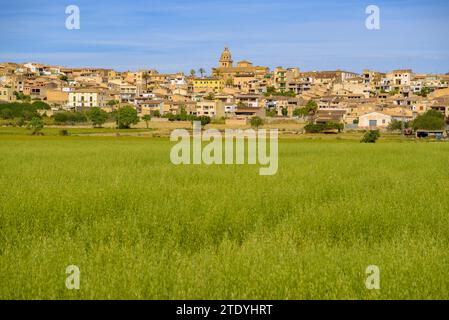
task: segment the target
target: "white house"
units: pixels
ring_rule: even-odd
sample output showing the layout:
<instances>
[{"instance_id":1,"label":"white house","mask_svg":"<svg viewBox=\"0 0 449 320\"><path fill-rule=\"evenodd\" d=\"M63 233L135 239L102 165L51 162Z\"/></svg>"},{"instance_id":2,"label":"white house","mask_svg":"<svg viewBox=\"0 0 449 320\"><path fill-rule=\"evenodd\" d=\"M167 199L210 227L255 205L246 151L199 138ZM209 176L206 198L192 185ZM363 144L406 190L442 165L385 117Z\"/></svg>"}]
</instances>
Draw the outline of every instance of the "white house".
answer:
<instances>
[{"instance_id":1,"label":"white house","mask_svg":"<svg viewBox=\"0 0 449 320\"><path fill-rule=\"evenodd\" d=\"M381 128L385 128L389 125L392 120L391 116L383 113L377 112L370 112L359 117L359 121L358 126L360 128L372 129Z\"/></svg>"}]
</instances>

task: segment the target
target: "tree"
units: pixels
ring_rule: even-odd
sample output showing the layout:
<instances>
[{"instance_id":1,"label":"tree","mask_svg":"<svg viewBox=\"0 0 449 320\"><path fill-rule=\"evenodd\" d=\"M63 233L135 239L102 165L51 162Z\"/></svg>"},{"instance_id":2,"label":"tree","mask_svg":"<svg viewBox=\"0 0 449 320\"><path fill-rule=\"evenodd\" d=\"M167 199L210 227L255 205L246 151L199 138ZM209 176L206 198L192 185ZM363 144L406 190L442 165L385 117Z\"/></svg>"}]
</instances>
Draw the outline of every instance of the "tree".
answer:
<instances>
[{"instance_id":1,"label":"tree","mask_svg":"<svg viewBox=\"0 0 449 320\"><path fill-rule=\"evenodd\" d=\"M117 117L119 128L130 128L131 125L136 124L139 122L139 118L136 110L133 106L127 105L117 110Z\"/></svg>"},{"instance_id":2,"label":"tree","mask_svg":"<svg viewBox=\"0 0 449 320\"><path fill-rule=\"evenodd\" d=\"M423 87L420 92L416 93L416 95L424 97L427 97L429 94L433 92L433 89L432 89L428 87Z\"/></svg>"},{"instance_id":3,"label":"tree","mask_svg":"<svg viewBox=\"0 0 449 320\"><path fill-rule=\"evenodd\" d=\"M364 135L361 140L362 143L374 143L379 139L380 135L380 134L379 130L368 130Z\"/></svg>"},{"instance_id":4,"label":"tree","mask_svg":"<svg viewBox=\"0 0 449 320\"><path fill-rule=\"evenodd\" d=\"M321 133L326 131L328 132L332 132L335 130L337 130L339 134L344 128L344 124L339 122L336 122L330 121L326 123L319 123L315 124L312 122L308 123L305 127L304 125L304 130L308 133Z\"/></svg>"},{"instance_id":5,"label":"tree","mask_svg":"<svg viewBox=\"0 0 449 320\"><path fill-rule=\"evenodd\" d=\"M160 118L161 116L160 111L158 110L151 110L150 113L152 117Z\"/></svg>"},{"instance_id":6,"label":"tree","mask_svg":"<svg viewBox=\"0 0 449 320\"><path fill-rule=\"evenodd\" d=\"M422 129L425 130L440 130L444 128L445 126L445 119L444 115L440 112L435 110L430 110L425 113L421 115L420 115L413 121L413 125L412 125L414 130Z\"/></svg>"},{"instance_id":7,"label":"tree","mask_svg":"<svg viewBox=\"0 0 449 320\"><path fill-rule=\"evenodd\" d=\"M259 117L257 116L255 116L251 118L250 122L251 126L257 129L263 124L263 120Z\"/></svg>"},{"instance_id":8,"label":"tree","mask_svg":"<svg viewBox=\"0 0 449 320\"><path fill-rule=\"evenodd\" d=\"M196 119L200 121L202 126L205 126L211 122L211 118L208 116L206 116L202 115L204 116L200 116Z\"/></svg>"},{"instance_id":9,"label":"tree","mask_svg":"<svg viewBox=\"0 0 449 320\"><path fill-rule=\"evenodd\" d=\"M237 103L237 108L247 108L248 106L244 103L240 101Z\"/></svg>"},{"instance_id":10,"label":"tree","mask_svg":"<svg viewBox=\"0 0 449 320\"><path fill-rule=\"evenodd\" d=\"M190 70L190 75L193 77L195 77L196 73L197 72L193 69Z\"/></svg>"},{"instance_id":11,"label":"tree","mask_svg":"<svg viewBox=\"0 0 449 320\"><path fill-rule=\"evenodd\" d=\"M17 119L16 124L18 127L21 127L25 125L26 123L24 118L22 117L21 117Z\"/></svg>"},{"instance_id":12,"label":"tree","mask_svg":"<svg viewBox=\"0 0 449 320\"><path fill-rule=\"evenodd\" d=\"M32 106L36 108L36 110L49 110L51 109L49 105L46 103L42 101L36 101L32 103Z\"/></svg>"},{"instance_id":13,"label":"tree","mask_svg":"<svg viewBox=\"0 0 449 320\"><path fill-rule=\"evenodd\" d=\"M305 107L295 109L293 113L294 116L303 117L309 116L315 114L318 108L318 107L317 103L313 100L309 100Z\"/></svg>"},{"instance_id":14,"label":"tree","mask_svg":"<svg viewBox=\"0 0 449 320\"><path fill-rule=\"evenodd\" d=\"M308 115L308 112L306 108L296 108L293 112L293 116L299 117L303 117Z\"/></svg>"},{"instance_id":15,"label":"tree","mask_svg":"<svg viewBox=\"0 0 449 320\"><path fill-rule=\"evenodd\" d=\"M276 117L277 115L277 114L276 110L272 109L274 110L269 109L271 110L266 110L266 116L269 117Z\"/></svg>"},{"instance_id":16,"label":"tree","mask_svg":"<svg viewBox=\"0 0 449 320\"><path fill-rule=\"evenodd\" d=\"M151 120L151 116L147 114L148 115L144 115L142 118L143 121L145 121L147 130L149 127L149 121Z\"/></svg>"},{"instance_id":17,"label":"tree","mask_svg":"<svg viewBox=\"0 0 449 320\"><path fill-rule=\"evenodd\" d=\"M30 122L29 126L33 129L32 135L42 135L41 131L44 127L44 124L41 118L35 117L33 117Z\"/></svg>"},{"instance_id":18,"label":"tree","mask_svg":"<svg viewBox=\"0 0 449 320\"><path fill-rule=\"evenodd\" d=\"M85 113L81 112L58 112L53 115L54 122L58 124L65 124L70 123L68 124L83 123L87 121L87 119Z\"/></svg>"},{"instance_id":19,"label":"tree","mask_svg":"<svg viewBox=\"0 0 449 320\"><path fill-rule=\"evenodd\" d=\"M147 82L149 77L149 73L146 71L144 71L142 75L142 80L144 80L145 87L147 86Z\"/></svg>"},{"instance_id":20,"label":"tree","mask_svg":"<svg viewBox=\"0 0 449 320\"><path fill-rule=\"evenodd\" d=\"M87 112L87 116L92 123L94 127L100 127L105 123L108 118L108 114L105 111L98 107L93 107Z\"/></svg>"},{"instance_id":21,"label":"tree","mask_svg":"<svg viewBox=\"0 0 449 320\"><path fill-rule=\"evenodd\" d=\"M397 89L392 89L394 90L390 90L389 93L390 96L393 96L399 93L399 90Z\"/></svg>"},{"instance_id":22,"label":"tree","mask_svg":"<svg viewBox=\"0 0 449 320\"><path fill-rule=\"evenodd\" d=\"M205 73L206 72L204 68L201 68L198 70L201 75L201 77L203 77Z\"/></svg>"},{"instance_id":23,"label":"tree","mask_svg":"<svg viewBox=\"0 0 449 320\"><path fill-rule=\"evenodd\" d=\"M409 122L404 122L399 120L393 119L388 126L387 130L388 129L390 131L402 131L403 127L405 129L409 128L410 125Z\"/></svg>"},{"instance_id":24,"label":"tree","mask_svg":"<svg viewBox=\"0 0 449 320\"><path fill-rule=\"evenodd\" d=\"M31 101L31 97L28 95L23 94L22 92L18 92L14 91L14 95L15 95L17 100L20 100L25 102L29 102Z\"/></svg>"},{"instance_id":25,"label":"tree","mask_svg":"<svg viewBox=\"0 0 449 320\"><path fill-rule=\"evenodd\" d=\"M12 119L14 116L12 110L8 108L7 108L0 110L0 117L3 119Z\"/></svg>"},{"instance_id":26,"label":"tree","mask_svg":"<svg viewBox=\"0 0 449 320\"><path fill-rule=\"evenodd\" d=\"M282 108L282 115L285 117L289 116L288 115L288 109L286 108Z\"/></svg>"},{"instance_id":27,"label":"tree","mask_svg":"<svg viewBox=\"0 0 449 320\"><path fill-rule=\"evenodd\" d=\"M204 99L209 101L213 101L214 99L215 98L213 93L212 92L210 93L206 96L205 95Z\"/></svg>"},{"instance_id":28,"label":"tree","mask_svg":"<svg viewBox=\"0 0 449 320\"><path fill-rule=\"evenodd\" d=\"M64 82L68 82L68 77L65 75L61 75L59 78L60 80Z\"/></svg>"},{"instance_id":29,"label":"tree","mask_svg":"<svg viewBox=\"0 0 449 320\"><path fill-rule=\"evenodd\" d=\"M309 115L310 114L315 114L318 108L318 106L315 100L309 100L305 107Z\"/></svg>"},{"instance_id":30,"label":"tree","mask_svg":"<svg viewBox=\"0 0 449 320\"><path fill-rule=\"evenodd\" d=\"M119 104L119 101L117 100L109 100L107 103L108 106L112 106L111 107Z\"/></svg>"}]
</instances>

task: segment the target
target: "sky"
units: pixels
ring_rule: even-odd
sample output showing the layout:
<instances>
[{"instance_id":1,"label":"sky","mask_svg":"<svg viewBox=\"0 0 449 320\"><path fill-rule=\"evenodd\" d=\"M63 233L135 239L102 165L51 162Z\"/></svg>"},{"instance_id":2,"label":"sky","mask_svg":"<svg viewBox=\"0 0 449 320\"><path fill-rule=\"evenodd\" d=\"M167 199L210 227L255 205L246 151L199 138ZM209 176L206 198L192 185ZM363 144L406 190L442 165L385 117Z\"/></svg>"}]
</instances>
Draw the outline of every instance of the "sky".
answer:
<instances>
[{"instance_id":1,"label":"sky","mask_svg":"<svg viewBox=\"0 0 449 320\"><path fill-rule=\"evenodd\" d=\"M100 67L121 70L156 69L161 72L188 72L192 69L205 68L209 73L211 68L217 66L219 57L225 46L230 48L234 61L251 60L254 64L271 67L297 67L304 71L332 70L339 69L356 72L368 69L383 71L409 68L418 73L449 73L449 0L373 0L367 1L345 0L334 1L290 0L113 0L72 0L68 1L52 0L0 0L0 62L38 62L69 67ZM380 30L369 30L364 26L368 15L364 12L368 5L377 5L380 10ZM77 5L80 10L80 30L68 30L65 25L68 15L65 11L68 5Z\"/></svg>"}]
</instances>

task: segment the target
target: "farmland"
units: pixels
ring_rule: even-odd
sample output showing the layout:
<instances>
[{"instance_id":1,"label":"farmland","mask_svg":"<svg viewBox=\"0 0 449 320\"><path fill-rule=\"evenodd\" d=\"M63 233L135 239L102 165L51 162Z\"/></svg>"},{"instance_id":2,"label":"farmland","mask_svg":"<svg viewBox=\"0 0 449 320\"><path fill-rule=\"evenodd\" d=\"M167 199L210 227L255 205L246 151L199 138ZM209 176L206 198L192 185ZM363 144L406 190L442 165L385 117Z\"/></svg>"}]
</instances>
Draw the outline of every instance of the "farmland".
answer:
<instances>
[{"instance_id":1,"label":"farmland","mask_svg":"<svg viewBox=\"0 0 449 320\"><path fill-rule=\"evenodd\" d=\"M417 142L394 139L381 140L375 144L361 144L355 137L282 139L279 144L279 171L275 176L258 176L258 166L241 165L225 166L174 166L169 159L171 143L167 138L128 136L57 136L56 129L42 137L33 137L16 128L0 134L0 299L285 299L408 299L449 298L449 170L449 144L442 142ZM81 272L80 290L69 290L65 287L66 265L78 265ZM381 269L381 290L367 290L365 268L375 264Z\"/></svg>"}]
</instances>

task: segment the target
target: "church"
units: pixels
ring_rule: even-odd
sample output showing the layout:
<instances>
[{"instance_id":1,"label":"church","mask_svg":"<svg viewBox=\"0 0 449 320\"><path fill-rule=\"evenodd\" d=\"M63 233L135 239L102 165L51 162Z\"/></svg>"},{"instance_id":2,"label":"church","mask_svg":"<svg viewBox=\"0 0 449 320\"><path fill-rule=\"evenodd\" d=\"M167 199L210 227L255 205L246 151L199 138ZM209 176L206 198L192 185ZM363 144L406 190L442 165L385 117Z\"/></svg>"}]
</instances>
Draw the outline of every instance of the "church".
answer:
<instances>
[{"instance_id":1,"label":"church","mask_svg":"<svg viewBox=\"0 0 449 320\"><path fill-rule=\"evenodd\" d=\"M213 68L212 71L213 76L219 77L225 81L233 81L235 77L256 78L262 78L269 73L269 67L255 66L249 61L245 60L237 62L236 66L234 67L231 53L227 47L226 47L221 55L218 68Z\"/></svg>"}]
</instances>

